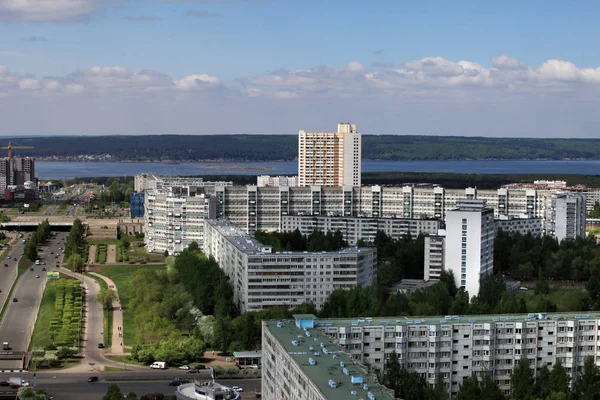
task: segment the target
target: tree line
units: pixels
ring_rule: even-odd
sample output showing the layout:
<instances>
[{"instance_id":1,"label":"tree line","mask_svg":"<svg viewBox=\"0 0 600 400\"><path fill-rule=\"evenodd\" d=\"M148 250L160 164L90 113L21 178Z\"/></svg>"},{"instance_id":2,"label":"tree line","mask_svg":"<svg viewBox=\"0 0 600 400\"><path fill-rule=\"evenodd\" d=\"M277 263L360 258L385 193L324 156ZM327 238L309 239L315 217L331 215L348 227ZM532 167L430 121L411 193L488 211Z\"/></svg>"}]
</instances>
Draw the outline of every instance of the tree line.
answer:
<instances>
[{"instance_id":1,"label":"tree line","mask_svg":"<svg viewBox=\"0 0 600 400\"><path fill-rule=\"evenodd\" d=\"M600 400L600 372L593 357L586 357L581 370L570 386L571 379L559 359L550 369L546 364L542 366L537 374L526 357L515 361L515 366L511 375L511 386L510 395L506 396L491 376L487 370L478 375L472 375L461 382L455 397L455 400ZM418 373L409 371L402 367L395 351L387 361L385 372L380 376L380 380L385 386L394 391L395 397L405 400L448 400L448 394L441 375L437 376L436 384L432 386Z\"/></svg>"},{"instance_id":2,"label":"tree line","mask_svg":"<svg viewBox=\"0 0 600 400\"><path fill-rule=\"evenodd\" d=\"M111 161L187 161L210 160L259 161L294 160L298 153L297 134L289 135L154 135L132 136L81 136L63 137L13 138L18 144L35 146L30 150L19 150L19 156L54 157L77 160L79 155L111 155ZM600 139L562 139L502 138L402 135L362 135L362 154L365 159L382 160L433 160L510 159L514 160L557 159L597 159L600 152Z\"/></svg>"},{"instance_id":3,"label":"tree line","mask_svg":"<svg viewBox=\"0 0 600 400\"><path fill-rule=\"evenodd\" d=\"M306 236L302 234L297 228L294 232L274 232L256 231L253 236L262 244L267 245L272 247L274 251L308 251L312 252L325 251L336 251L348 246L347 242L344 240L342 232L338 230L334 232L329 231L326 233L316 230Z\"/></svg>"},{"instance_id":4,"label":"tree line","mask_svg":"<svg viewBox=\"0 0 600 400\"><path fill-rule=\"evenodd\" d=\"M30 261L35 261L38 257L37 247L41 245L47 241L51 234L51 228L48 220L46 219L38 226L35 232L33 232L24 247L24 254Z\"/></svg>"}]
</instances>

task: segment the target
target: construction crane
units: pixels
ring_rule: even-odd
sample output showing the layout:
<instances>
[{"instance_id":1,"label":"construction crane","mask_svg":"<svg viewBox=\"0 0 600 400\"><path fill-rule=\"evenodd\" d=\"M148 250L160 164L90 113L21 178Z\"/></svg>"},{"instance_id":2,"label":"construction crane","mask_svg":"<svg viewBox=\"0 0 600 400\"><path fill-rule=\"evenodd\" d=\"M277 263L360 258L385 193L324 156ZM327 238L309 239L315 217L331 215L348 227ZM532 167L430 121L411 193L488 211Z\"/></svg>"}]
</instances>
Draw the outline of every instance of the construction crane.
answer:
<instances>
[{"instance_id":1,"label":"construction crane","mask_svg":"<svg viewBox=\"0 0 600 400\"><path fill-rule=\"evenodd\" d=\"M9 184L13 184L14 176L14 168L12 156L12 149L32 149L35 147L31 146L13 146L11 141L9 141L8 146L2 147L0 147L0 149L6 149L8 150L9 172L10 176L9 177Z\"/></svg>"},{"instance_id":2,"label":"construction crane","mask_svg":"<svg viewBox=\"0 0 600 400\"><path fill-rule=\"evenodd\" d=\"M7 149L8 151L8 158L11 159L12 159L12 149L34 149L34 147L32 146L13 146L11 141L10 140L8 146L2 147L0 147L0 149Z\"/></svg>"}]
</instances>

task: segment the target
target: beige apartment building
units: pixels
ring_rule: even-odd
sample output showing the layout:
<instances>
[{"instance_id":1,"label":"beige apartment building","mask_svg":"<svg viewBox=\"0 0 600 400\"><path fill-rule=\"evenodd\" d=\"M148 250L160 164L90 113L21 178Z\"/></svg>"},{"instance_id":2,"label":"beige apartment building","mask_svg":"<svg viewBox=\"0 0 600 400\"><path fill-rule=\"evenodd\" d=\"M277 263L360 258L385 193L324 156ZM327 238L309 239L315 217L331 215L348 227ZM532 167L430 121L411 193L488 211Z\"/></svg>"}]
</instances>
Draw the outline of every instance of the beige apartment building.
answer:
<instances>
[{"instance_id":1,"label":"beige apartment building","mask_svg":"<svg viewBox=\"0 0 600 400\"><path fill-rule=\"evenodd\" d=\"M298 177L299 186L319 185L326 186L340 186L347 185L357 187L361 187L361 135L356 129L356 125L347 123L339 123L337 132L311 132L299 131Z\"/></svg>"}]
</instances>

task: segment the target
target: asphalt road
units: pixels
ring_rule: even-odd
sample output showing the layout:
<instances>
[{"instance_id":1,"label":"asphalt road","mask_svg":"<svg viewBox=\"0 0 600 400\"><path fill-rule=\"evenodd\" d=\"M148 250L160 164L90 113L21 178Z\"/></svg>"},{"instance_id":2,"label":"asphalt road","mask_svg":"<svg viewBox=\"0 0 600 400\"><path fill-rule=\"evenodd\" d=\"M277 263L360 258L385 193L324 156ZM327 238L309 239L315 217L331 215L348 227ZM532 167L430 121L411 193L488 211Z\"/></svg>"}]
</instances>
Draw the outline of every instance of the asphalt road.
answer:
<instances>
[{"instance_id":1,"label":"asphalt road","mask_svg":"<svg viewBox=\"0 0 600 400\"><path fill-rule=\"evenodd\" d=\"M149 393L173 394L176 389L168 384L171 379L178 376L190 378L190 375L181 374L176 371L168 370L166 371L152 371L160 374L140 375L136 373L115 373L80 374L42 373L37 375L35 383L38 388L43 388L57 400L76 400L87 399L91 400L102 399L111 384L115 384L119 386L123 394L133 392L140 396ZM228 386L237 386L243 388L245 393L259 391L262 383L259 379L231 380L217 380L218 382ZM143 377L151 377L157 375L164 376L163 380L131 380L130 376ZM34 385L32 374L13 374L12 376L21 376ZM99 381L91 383L86 382L89 376L97 376ZM9 374L0 374L0 380L8 380ZM208 377L203 377L199 380L208 380ZM173 374L168 375L169 371Z\"/></svg>"},{"instance_id":2,"label":"asphalt road","mask_svg":"<svg viewBox=\"0 0 600 400\"><path fill-rule=\"evenodd\" d=\"M55 255L60 251L57 249L65 244L61 237L66 237L66 233L60 233L55 238L51 238L46 245L39 248L43 251L38 251L39 255L46 263L46 265L33 266L34 271L26 271L19 280L12 297L19 301L13 302L11 298L9 300L6 312L0 325L0 338L1 342L8 341L12 350L19 351L27 351L37 316L44 288L47 280L45 272L42 269L52 270L57 261L61 260L59 255L59 259L55 259ZM3 362L0 362L0 369L19 368L21 366L15 366L14 362Z\"/></svg>"},{"instance_id":3,"label":"asphalt road","mask_svg":"<svg viewBox=\"0 0 600 400\"><path fill-rule=\"evenodd\" d=\"M22 238L18 240L17 244L13 245L8 255L11 258L6 257L0 264L0 309L3 307L17 273L17 263L16 258L20 258L23 252ZM4 341L1 336L0 337L0 341ZM8 264L8 268L4 266Z\"/></svg>"}]
</instances>

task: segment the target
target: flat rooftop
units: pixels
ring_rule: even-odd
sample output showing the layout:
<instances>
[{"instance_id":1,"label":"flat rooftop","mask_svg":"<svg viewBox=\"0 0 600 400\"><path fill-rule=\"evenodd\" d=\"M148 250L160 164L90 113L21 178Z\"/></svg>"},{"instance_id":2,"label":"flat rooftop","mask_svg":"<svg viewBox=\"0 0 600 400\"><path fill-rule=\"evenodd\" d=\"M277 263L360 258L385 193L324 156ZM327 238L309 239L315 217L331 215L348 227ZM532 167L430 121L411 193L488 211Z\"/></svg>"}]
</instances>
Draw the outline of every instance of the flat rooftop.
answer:
<instances>
[{"instance_id":1,"label":"flat rooftop","mask_svg":"<svg viewBox=\"0 0 600 400\"><path fill-rule=\"evenodd\" d=\"M567 312L565 313L540 313L518 314L497 314L448 316L413 316L365 318L320 319L316 319L314 323L316 327L336 326L337 327L379 325L430 325L460 323L483 323L506 322L529 322L539 320L554 320L558 321L571 320L600 320L600 312Z\"/></svg>"},{"instance_id":2,"label":"flat rooftop","mask_svg":"<svg viewBox=\"0 0 600 400\"><path fill-rule=\"evenodd\" d=\"M297 251L290 251L272 252L272 247L267 245L263 245L253 237L227 220L204 220L219 232L224 237L236 247L237 249L250 255L271 254L275 255L279 254L294 255L317 254L327 253L328 254L336 253L343 254L356 254L368 251L375 251L371 248L349 247L337 251L319 252Z\"/></svg>"},{"instance_id":3,"label":"flat rooftop","mask_svg":"<svg viewBox=\"0 0 600 400\"><path fill-rule=\"evenodd\" d=\"M302 329L297 327L294 320L288 320L282 321L270 320L264 322L269 331L277 340L328 400L346 400L350 398L367 399L369 391L379 400L394 400L393 394L375 381L373 376L367 373L366 368L352 361L348 355L340 350L333 340L319 330L312 328ZM330 381L335 382L336 388L330 386ZM314 366L310 361L314 361Z\"/></svg>"}]
</instances>

